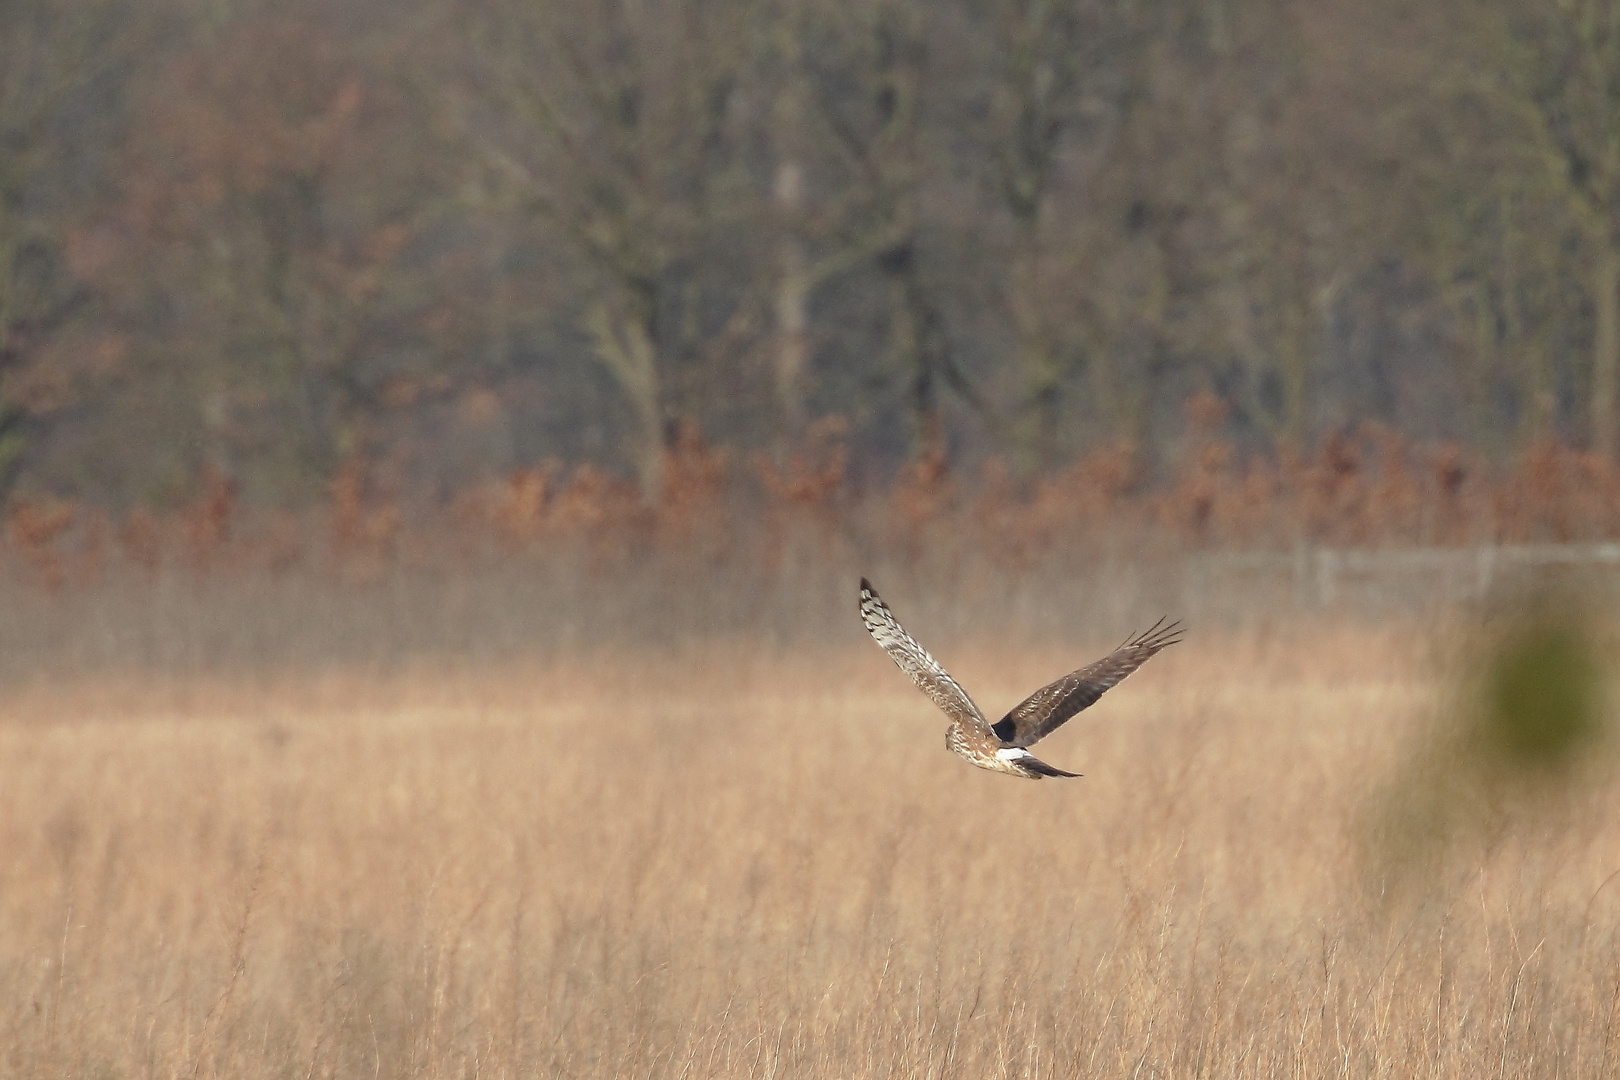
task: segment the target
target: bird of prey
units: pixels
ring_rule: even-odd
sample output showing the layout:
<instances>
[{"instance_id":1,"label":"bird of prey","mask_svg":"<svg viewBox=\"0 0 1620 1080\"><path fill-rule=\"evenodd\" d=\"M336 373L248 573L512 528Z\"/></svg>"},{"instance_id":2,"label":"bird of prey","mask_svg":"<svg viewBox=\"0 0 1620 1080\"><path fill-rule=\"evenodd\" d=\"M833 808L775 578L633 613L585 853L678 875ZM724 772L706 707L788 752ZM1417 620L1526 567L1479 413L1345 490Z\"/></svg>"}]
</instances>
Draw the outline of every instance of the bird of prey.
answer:
<instances>
[{"instance_id":1,"label":"bird of prey","mask_svg":"<svg viewBox=\"0 0 1620 1080\"><path fill-rule=\"evenodd\" d=\"M868 632L920 689L952 719L946 734L947 748L978 767L1031 779L1080 776L1054 767L1032 756L1027 749L1101 696L1157 652L1181 640L1182 629L1179 621L1165 625L1163 618L1147 631L1131 638L1107 656L1036 691L992 725L965 691L902 627L865 577L860 582L860 614Z\"/></svg>"}]
</instances>

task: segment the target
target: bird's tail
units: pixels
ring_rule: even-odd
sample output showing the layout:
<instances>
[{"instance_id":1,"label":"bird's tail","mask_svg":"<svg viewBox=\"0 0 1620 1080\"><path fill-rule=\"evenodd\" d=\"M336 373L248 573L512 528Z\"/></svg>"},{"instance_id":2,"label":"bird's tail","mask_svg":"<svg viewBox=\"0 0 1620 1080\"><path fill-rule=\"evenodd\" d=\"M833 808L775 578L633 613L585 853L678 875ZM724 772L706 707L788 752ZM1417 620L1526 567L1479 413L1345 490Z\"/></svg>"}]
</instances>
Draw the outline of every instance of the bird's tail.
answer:
<instances>
[{"instance_id":1,"label":"bird's tail","mask_svg":"<svg viewBox=\"0 0 1620 1080\"><path fill-rule=\"evenodd\" d=\"M1052 777L1075 778L1083 775L1060 770L1032 756L1024 756L1018 760L1017 765L1035 774L1032 778L1039 778L1043 776Z\"/></svg>"}]
</instances>

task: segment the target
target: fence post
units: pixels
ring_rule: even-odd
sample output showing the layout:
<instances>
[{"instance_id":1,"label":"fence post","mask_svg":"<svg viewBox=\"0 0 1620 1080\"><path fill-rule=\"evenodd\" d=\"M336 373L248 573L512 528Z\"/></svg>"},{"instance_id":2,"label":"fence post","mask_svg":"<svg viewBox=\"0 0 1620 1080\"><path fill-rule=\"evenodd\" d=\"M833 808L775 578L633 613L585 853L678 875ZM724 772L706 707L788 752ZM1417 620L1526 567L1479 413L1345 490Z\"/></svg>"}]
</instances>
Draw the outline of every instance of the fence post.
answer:
<instances>
[{"instance_id":1,"label":"fence post","mask_svg":"<svg viewBox=\"0 0 1620 1080\"><path fill-rule=\"evenodd\" d=\"M1496 557L1496 548L1494 544L1482 544L1476 551L1476 593L1474 599L1479 600L1484 598L1488 594L1494 575L1494 565Z\"/></svg>"},{"instance_id":2,"label":"fence post","mask_svg":"<svg viewBox=\"0 0 1620 1080\"><path fill-rule=\"evenodd\" d=\"M1316 548L1316 582L1317 606L1325 608L1332 605L1336 599L1339 556L1335 550L1327 547Z\"/></svg>"},{"instance_id":3,"label":"fence post","mask_svg":"<svg viewBox=\"0 0 1620 1080\"><path fill-rule=\"evenodd\" d=\"M1310 553L1307 543L1303 538L1296 541L1294 552L1294 595L1296 604L1304 606L1308 603L1310 594Z\"/></svg>"}]
</instances>

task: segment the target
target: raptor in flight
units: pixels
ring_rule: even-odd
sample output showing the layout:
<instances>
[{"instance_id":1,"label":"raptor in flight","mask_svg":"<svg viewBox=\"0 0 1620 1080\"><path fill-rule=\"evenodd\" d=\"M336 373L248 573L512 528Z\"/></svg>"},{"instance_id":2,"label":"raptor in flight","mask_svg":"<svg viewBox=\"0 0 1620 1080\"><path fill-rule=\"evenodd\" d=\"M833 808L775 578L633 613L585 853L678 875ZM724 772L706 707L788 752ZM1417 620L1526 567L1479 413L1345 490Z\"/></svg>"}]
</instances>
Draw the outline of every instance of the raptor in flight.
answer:
<instances>
[{"instance_id":1,"label":"raptor in flight","mask_svg":"<svg viewBox=\"0 0 1620 1080\"><path fill-rule=\"evenodd\" d=\"M945 738L949 749L978 767L1031 779L1079 776L1039 761L1027 749L1090 704L1160 650L1181 640L1182 629L1179 621L1165 625L1162 619L1147 631L1130 639L1107 656L1036 691L992 725L964 690L901 626L865 577L860 582L860 613L868 632L920 689L952 719Z\"/></svg>"}]
</instances>

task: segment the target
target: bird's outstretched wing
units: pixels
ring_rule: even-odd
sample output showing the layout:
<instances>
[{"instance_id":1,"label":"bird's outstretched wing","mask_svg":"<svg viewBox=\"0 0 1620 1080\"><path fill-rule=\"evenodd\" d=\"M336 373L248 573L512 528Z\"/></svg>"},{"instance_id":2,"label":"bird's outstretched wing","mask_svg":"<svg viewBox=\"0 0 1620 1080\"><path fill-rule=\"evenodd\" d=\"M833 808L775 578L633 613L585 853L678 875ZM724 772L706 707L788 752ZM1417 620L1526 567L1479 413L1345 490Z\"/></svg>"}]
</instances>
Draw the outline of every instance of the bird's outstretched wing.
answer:
<instances>
[{"instance_id":1,"label":"bird's outstretched wing","mask_svg":"<svg viewBox=\"0 0 1620 1080\"><path fill-rule=\"evenodd\" d=\"M940 708L954 719L983 727L989 726L983 714L967 694L933 657L902 628L890 610L873 589L868 580L863 577L860 584L860 611L863 622L872 637L925 694Z\"/></svg>"},{"instance_id":2,"label":"bird's outstretched wing","mask_svg":"<svg viewBox=\"0 0 1620 1080\"><path fill-rule=\"evenodd\" d=\"M1094 702L1107 690L1117 684L1157 652L1181 640L1182 628L1179 621L1165 625L1162 619L1149 630L1128 640L1107 656L1038 690L1012 709L990 729L995 735L1010 746L1025 747L1032 745Z\"/></svg>"}]
</instances>

